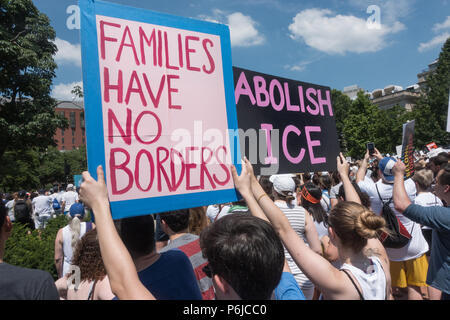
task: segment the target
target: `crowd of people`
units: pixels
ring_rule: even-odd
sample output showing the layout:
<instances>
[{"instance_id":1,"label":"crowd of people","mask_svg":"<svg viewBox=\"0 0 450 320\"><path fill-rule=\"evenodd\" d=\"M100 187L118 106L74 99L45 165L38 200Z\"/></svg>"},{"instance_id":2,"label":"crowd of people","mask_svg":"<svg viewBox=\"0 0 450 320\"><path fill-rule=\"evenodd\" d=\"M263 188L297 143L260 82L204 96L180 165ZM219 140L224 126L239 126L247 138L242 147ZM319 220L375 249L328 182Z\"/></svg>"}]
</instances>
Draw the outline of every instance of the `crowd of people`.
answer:
<instances>
[{"instance_id":1,"label":"crowd of people","mask_svg":"<svg viewBox=\"0 0 450 320\"><path fill-rule=\"evenodd\" d=\"M73 184L68 184L66 188L56 183L51 189L39 189L38 191L30 192L23 190L11 193L2 194L2 201L7 209L7 213L11 222L18 222L26 225L32 230L45 228L49 220L61 214L69 215L72 205L75 205L76 210L80 210L80 206L78 193Z\"/></svg>"},{"instance_id":2,"label":"crowd of people","mask_svg":"<svg viewBox=\"0 0 450 320\"><path fill-rule=\"evenodd\" d=\"M256 177L250 162L243 158L241 174L231 165L234 184L242 197L241 201L115 220L111 217L107 191L102 168L97 169L98 180L93 179L87 171L83 173L84 181L78 193L70 184L63 193L59 187L33 194L22 191L6 196L0 207L0 299L57 299L80 300L140 299L185 300L240 299L249 300L388 300L406 298L410 300L448 300L450 296L450 208L450 153L443 152L432 158L421 156L415 163L415 175L405 180L405 165L393 157L383 156L376 148L373 154L367 151L363 159L350 164L341 154L336 160L338 171L266 176ZM55 241L55 264L59 279L55 282L48 272L12 266L3 261L6 241L15 223L22 223L37 229L45 228L47 221L60 214L67 215L67 225L58 231ZM390 211L397 220L401 236L408 238L403 246L387 244L394 235L385 212ZM94 212L95 224L84 219L89 207ZM79 281L73 284L73 266L79 269Z\"/></svg>"}]
</instances>

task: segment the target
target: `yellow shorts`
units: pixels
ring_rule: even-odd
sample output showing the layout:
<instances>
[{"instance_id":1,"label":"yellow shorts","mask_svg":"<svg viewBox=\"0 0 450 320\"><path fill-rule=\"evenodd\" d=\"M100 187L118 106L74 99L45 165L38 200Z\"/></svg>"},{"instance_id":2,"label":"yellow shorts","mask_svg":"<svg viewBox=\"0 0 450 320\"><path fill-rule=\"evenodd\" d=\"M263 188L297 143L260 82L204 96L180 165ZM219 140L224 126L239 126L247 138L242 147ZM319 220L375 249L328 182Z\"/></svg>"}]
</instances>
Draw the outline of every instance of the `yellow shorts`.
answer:
<instances>
[{"instance_id":1,"label":"yellow shorts","mask_svg":"<svg viewBox=\"0 0 450 320\"><path fill-rule=\"evenodd\" d=\"M420 257L415 259L404 261L390 261L391 284L393 288L394 287L405 288L409 286L415 286L419 287L426 286L426 281L428 269L428 262L425 254Z\"/></svg>"}]
</instances>

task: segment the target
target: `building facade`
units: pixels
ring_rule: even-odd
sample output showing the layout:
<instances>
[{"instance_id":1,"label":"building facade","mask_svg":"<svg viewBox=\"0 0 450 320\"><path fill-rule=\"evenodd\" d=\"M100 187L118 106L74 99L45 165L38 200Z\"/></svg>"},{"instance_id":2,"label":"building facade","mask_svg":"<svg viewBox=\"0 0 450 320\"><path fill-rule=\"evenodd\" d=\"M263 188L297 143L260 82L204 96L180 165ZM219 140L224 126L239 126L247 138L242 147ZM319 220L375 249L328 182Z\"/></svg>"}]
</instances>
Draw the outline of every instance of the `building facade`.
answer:
<instances>
[{"instance_id":1,"label":"building facade","mask_svg":"<svg viewBox=\"0 0 450 320\"><path fill-rule=\"evenodd\" d=\"M68 129L57 129L54 138L57 143L58 150L63 151L73 150L86 145L85 127L84 112L84 106L83 101L75 101L71 102L67 101L59 101L55 108L55 112L60 115L61 115L67 119L69 123Z\"/></svg>"}]
</instances>

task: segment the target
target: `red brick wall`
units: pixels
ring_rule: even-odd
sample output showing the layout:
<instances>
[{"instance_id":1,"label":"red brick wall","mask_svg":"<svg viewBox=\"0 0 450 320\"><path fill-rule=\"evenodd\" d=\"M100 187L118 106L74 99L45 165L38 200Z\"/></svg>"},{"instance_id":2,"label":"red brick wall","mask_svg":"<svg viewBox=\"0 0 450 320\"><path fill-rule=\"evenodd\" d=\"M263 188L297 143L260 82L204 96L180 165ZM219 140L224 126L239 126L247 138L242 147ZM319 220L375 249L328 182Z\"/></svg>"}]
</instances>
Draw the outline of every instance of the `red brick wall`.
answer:
<instances>
[{"instance_id":1,"label":"red brick wall","mask_svg":"<svg viewBox=\"0 0 450 320\"><path fill-rule=\"evenodd\" d=\"M60 108L56 107L55 110L58 115L64 112L64 117L68 120L69 124L68 128L64 130L60 129L57 129L54 138L57 142L57 146L58 150L72 150L84 145L86 145L85 136L85 132L84 125L80 122L84 122L84 110L76 108L71 109L69 108Z\"/></svg>"}]
</instances>

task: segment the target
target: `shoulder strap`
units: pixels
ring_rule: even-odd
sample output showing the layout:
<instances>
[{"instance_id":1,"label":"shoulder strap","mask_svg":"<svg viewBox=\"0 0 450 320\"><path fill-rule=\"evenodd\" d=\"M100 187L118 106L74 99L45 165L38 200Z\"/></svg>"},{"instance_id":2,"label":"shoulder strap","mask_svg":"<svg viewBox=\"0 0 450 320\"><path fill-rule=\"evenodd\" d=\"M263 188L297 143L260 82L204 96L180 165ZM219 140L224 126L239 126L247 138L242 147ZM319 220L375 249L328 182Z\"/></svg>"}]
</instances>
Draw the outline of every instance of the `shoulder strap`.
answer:
<instances>
[{"instance_id":1,"label":"shoulder strap","mask_svg":"<svg viewBox=\"0 0 450 320\"><path fill-rule=\"evenodd\" d=\"M379 198L383 205L388 204L392 201L393 197L391 197L387 203L384 202L379 192L379 190L377 184L375 183L376 188Z\"/></svg>"},{"instance_id":2,"label":"shoulder strap","mask_svg":"<svg viewBox=\"0 0 450 320\"><path fill-rule=\"evenodd\" d=\"M96 279L91 285L89 293L87 300L94 300L94 296L95 288L97 281Z\"/></svg>"},{"instance_id":3,"label":"shoulder strap","mask_svg":"<svg viewBox=\"0 0 450 320\"><path fill-rule=\"evenodd\" d=\"M353 285L357 291L360 297L360 300L365 300L361 292L351 276L349 275L347 270L345 269L341 269L341 271L343 271L348 277L351 281Z\"/></svg>"}]
</instances>

